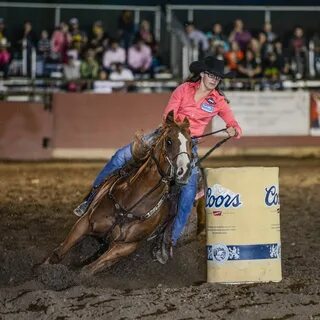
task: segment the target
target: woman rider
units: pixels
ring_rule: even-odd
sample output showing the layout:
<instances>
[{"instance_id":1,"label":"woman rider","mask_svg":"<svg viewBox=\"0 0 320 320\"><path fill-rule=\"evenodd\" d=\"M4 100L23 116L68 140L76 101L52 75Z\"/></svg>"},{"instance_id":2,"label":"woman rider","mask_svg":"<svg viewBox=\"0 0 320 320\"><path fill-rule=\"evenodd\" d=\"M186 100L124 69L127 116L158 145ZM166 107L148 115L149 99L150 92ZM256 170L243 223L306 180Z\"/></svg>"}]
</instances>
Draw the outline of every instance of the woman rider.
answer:
<instances>
[{"instance_id":1,"label":"woman rider","mask_svg":"<svg viewBox=\"0 0 320 320\"><path fill-rule=\"evenodd\" d=\"M198 136L202 135L206 127L217 114L226 122L228 136L234 136L239 139L242 132L224 95L218 88L220 81L224 78L231 77L231 73L224 74L224 62L213 57L209 56L202 60L192 62L189 67L190 71L193 75L185 82L177 87L173 92L167 106L164 111L164 119L169 112L173 110L176 120L183 121L186 116L190 123L191 136ZM172 234L172 244L175 245L179 237L182 232L192 208L197 189L198 168L194 167L187 184L181 188L177 214L173 225ZM92 190L88 197L73 211L76 215L80 216L85 213L94 196L96 188L98 188L109 175L123 167L128 161L132 159L131 144L130 144L118 150L102 170L94 181ZM157 131L146 137L147 141L153 140L157 135ZM197 147L193 146L193 154L197 157Z\"/></svg>"}]
</instances>

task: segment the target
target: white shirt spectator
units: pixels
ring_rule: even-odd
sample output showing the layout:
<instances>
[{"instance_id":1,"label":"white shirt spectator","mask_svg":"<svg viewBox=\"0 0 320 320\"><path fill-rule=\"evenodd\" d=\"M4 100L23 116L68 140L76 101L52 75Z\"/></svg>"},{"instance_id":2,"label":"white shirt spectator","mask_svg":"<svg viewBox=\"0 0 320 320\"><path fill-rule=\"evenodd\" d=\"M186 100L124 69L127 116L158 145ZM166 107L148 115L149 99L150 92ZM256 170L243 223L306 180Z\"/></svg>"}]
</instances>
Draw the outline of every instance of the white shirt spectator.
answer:
<instances>
[{"instance_id":1,"label":"white shirt spectator","mask_svg":"<svg viewBox=\"0 0 320 320\"><path fill-rule=\"evenodd\" d=\"M125 50L121 47L119 47L115 49L109 49L104 53L103 58L103 65L104 67L109 69L112 63L125 63L126 57Z\"/></svg>"},{"instance_id":2,"label":"white shirt spectator","mask_svg":"<svg viewBox=\"0 0 320 320\"><path fill-rule=\"evenodd\" d=\"M115 81L129 81L134 80L134 78L133 74L131 70L126 68L121 69L123 70L116 71L118 70L111 72L111 73L109 77L110 80Z\"/></svg>"},{"instance_id":3,"label":"white shirt spectator","mask_svg":"<svg viewBox=\"0 0 320 320\"><path fill-rule=\"evenodd\" d=\"M68 80L73 80L80 79L80 66L81 62L79 60L69 59L71 60L67 63L63 65L63 70L65 79Z\"/></svg>"}]
</instances>

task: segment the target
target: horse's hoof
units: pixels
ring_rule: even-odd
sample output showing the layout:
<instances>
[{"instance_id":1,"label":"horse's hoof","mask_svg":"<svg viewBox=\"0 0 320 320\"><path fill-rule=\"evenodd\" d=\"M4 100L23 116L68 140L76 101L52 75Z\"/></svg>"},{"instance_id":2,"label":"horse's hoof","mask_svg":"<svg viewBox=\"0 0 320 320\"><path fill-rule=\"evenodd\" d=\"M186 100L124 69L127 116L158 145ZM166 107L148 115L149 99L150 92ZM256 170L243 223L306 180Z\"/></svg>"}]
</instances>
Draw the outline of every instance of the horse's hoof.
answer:
<instances>
[{"instance_id":1,"label":"horse's hoof","mask_svg":"<svg viewBox=\"0 0 320 320\"><path fill-rule=\"evenodd\" d=\"M95 274L95 270L91 267L89 266L91 265L87 265L83 267L82 268L80 272L81 277L86 277L93 276Z\"/></svg>"}]
</instances>

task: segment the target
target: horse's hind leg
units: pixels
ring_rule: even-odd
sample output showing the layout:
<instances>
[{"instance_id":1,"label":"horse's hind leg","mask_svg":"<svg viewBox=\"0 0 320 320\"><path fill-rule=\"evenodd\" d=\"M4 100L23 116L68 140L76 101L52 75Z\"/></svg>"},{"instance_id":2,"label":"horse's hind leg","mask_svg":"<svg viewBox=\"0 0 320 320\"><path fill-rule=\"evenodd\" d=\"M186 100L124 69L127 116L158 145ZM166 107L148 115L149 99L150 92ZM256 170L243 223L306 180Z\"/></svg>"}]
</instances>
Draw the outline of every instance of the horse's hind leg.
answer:
<instances>
[{"instance_id":1,"label":"horse's hind leg","mask_svg":"<svg viewBox=\"0 0 320 320\"><path fill-rule=\"evenodd\" d=\"M111 266L117 262L123 257L127 256L136 250L138 246L138 242L124 243L126 242L113 242L110 247L109 250L102 255L95 261L93 262L89 265L83 268L84 271L87 271L92 274L102 270L103 268Z\"/></svg>"},{"instance_id":2,"label":"horse's hind leg","mask_svg":"<svg viewBox=\"0 0 320 320\"><path fill-rule=\"evenodd\" d=\"M90 231L89 216L85 215L79 219L74 225L66 238L53 252L46 260L45 263L57 263L62 260L63 256L77 243L86 235L88 235Z\"/></svg>"}]
</instances>

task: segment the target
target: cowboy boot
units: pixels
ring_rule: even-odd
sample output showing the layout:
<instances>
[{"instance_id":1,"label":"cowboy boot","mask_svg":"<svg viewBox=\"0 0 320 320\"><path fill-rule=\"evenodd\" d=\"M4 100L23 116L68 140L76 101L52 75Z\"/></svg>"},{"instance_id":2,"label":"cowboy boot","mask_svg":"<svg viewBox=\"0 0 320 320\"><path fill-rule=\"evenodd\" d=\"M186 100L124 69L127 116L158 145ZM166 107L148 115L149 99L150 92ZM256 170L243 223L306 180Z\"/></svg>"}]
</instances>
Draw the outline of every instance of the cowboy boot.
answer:
<instances>
[{"instance_id":1,"label":"cowboy boot","mask_svg":"<svg viewBox=\"0 0 320 320\"><path fill-rule=\"evenodd\" d=\"M97 187L93 187L84 199L84 201L73 210L73 212L76 216L80 217L84 215L87 211L88 208L95 196L98 188Z\"/></svg>"}]
</instances>

